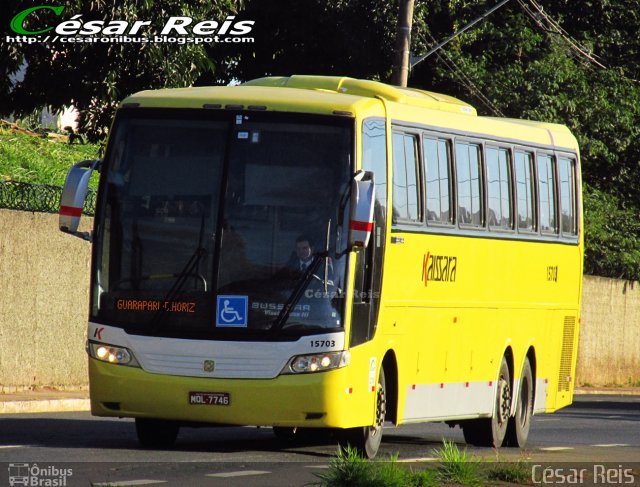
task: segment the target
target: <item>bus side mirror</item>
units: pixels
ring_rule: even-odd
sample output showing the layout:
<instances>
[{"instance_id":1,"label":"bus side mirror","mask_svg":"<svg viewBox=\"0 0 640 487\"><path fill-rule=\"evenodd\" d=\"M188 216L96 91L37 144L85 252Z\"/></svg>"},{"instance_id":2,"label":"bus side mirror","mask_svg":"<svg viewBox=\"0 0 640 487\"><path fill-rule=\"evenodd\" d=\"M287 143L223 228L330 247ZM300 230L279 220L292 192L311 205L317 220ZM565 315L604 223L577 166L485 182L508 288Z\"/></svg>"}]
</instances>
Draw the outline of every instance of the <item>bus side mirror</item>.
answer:
<instances>
[{"instance_id":1,"label":"bus side mirror","mask_svg":"<svg viewBox=\"0 0 640 487\"><path fill-rule=\"evenodd\" d=\"M85 160L74 165L69 171L66 178L60 202L59 215L59 229L64 232L91 241L91 235L87 232L78 232L78 228L88 190L89 179L93 171L97 169L101 161L97 160Z\"/></svg>"},{"instance_id":2,"label":"bus side mirror","mask_svg":"<svg viewBox=\"0 0 640 487\"><path fill-rule=\"evenodd\" d=\"M349 247L353 250L367 247L373 227L373 219L375 196L375 189L374 176L373 172L360 171L353 177L351 188L351 216L349 228Z\"/></svg>"}]
</instances>

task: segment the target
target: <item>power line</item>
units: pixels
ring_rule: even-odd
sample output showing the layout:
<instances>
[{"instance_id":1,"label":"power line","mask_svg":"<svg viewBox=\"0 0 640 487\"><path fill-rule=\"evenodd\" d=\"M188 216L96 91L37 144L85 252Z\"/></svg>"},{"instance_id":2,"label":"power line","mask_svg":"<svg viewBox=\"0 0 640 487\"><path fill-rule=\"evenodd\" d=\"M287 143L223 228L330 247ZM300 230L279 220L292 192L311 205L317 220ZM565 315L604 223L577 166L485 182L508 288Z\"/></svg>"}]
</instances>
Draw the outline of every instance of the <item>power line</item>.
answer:
<instances>
[{"instance_id":1,"label":"power line","mask_svg":"<svg viewBox=\"0 0 640 487\"><path fill-rule=\"evenodd\" d=\"M410 67L412 68L419 63L434 53L452 40L472 27L511 0L503 0L498 4L490 9L479 17L475 19L464 27L442 41L435 46L422 56L416 58L410 63Z\"/></svg>"},{"instance_id":2,"label":"power line","mask_svg":"<svg viewBox=\"0 0 640 487\"><path fill-rule=\"evenodd\" d=\"M534 0L527 0L532 8L527 5L524 0L517 0L523 10L536 24L539 28L548 33L559 35L580 58L602 70L610 70L610 68L598 60L596 55L586 48L580 45L564 28L544 11L543 7ZM640 81L622 75L622 77L638 84Z\"/></svg>"},{"instance_id":3,"label":"power line","mask_svg":"<svg viewBox=\"0 0 640 487\"><path fill-rule=\"evenodd\" d=\"M569 45L577 53L591 63L602 69L609 69L596 59L594 55L581 46L562 27L544 11L543 7L536 3L535 0L528 0L528 1L538 14L538 18L524 2L523 0L518 0L518 2L523 9L540 27L544 27L541 23L541 19L545 21L551 32L560 35Z\"/></svg>"},{"instance_id":4,"label":"power line","mask_svg":"<svg viewBox=\"0 0 640 487\"><path fill-rule=\"evenodd\" d=\"M445 51L442 51L443 56L439 53L436 54L437 58L442 61L445 66L471 93L477 97L479 101L495 115L502 117L506 117L497 106L488 98L481 91L475 84ZM437 42L429 32L429 36L433 42Z\"/></svg>"}]
</instances>

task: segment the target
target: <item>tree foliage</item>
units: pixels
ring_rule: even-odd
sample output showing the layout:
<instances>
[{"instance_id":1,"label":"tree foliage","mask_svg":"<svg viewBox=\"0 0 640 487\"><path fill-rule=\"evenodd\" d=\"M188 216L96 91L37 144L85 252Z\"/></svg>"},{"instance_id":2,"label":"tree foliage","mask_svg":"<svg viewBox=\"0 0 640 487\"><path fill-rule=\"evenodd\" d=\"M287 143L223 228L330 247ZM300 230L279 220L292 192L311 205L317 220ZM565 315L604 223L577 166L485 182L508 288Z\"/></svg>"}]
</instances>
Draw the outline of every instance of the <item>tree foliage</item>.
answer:
<instances>
[{"instance_id":1,"label":"tree foliage","mask_svg":"<svg viewBox=\"0 0 640 487\"><path fill-rule=\"evenodd\" d=\"M601 275L634 279L640 279L640 194L637 189L640 178L640 84L636 80L640 72L640 40L634 34L640 27L640 5L628 0L604 0L545 2L543 10L534 10L539 3L524 0L510 3L468 34L464 34L446 47L425 66L419 66L414 72L413 84L446 91L473 102L482 114L540 120L565 124L574 132L580 144L583 174L586 254L585 271ZM436 25L429 23L422 26L434 38L443 38L445 31L452 32L487 10L492 3L453 1L441 9L441 21Z\"/></svg>"},{"instance_id":2,"label":"tree foliage","mask_svg":"<svg viewBox=\"0 0 640 487\"><path fill-rule=\"evenodd\" d=\"M48 107L54 110L73 104L80 112L79 128L94 140L104 136L109 126L116 104L128 94L144 89L187 86L193 84L202 74L215 70L215 61L208 56L203 45L158 43L139 44L135 43L29 44L5 43L0 46L0 95L9 102L1 104L4 114L10 110L18 115L28 114L37 108ZM132 0L117 2L102 0L69 0L64 3L69 16L81 14L83 20L142 20L151 21L151 25L163 25L170 16L186 16L198 19L224 19L226 14L234 12L239 2L231 0L176 2L168 0ZM22 2L11 0L4 7L0 20L7 27L12 16L26 7L43 4L37 1ZM27 66L24 80L11 84L9 78L22 64ZM48 24L38 23L49 12L39 10L28 17L28 21L40 26Z\"/></svg>"},{"instance_id":3,"label":"tree foliage","mask_svg":"<svg viewBox=\"0 0 640 487\"><path fill-rule=\"evenodd\" d=\"M581 143L586 231L586 271L631 279L640 279L640 229L637 222L640 211L640 137L640 35L640 6L636 0L513 0L412 69L409 85L450 94L473 103L481 114L533 119L566 124ZM340 75L390 81L393 62L398 3L390 0L245 0L238 15L255 21L253 44L214 44L206 46L180 46L92 45L49 50L44 46L0 45L0 69L6 74L16 70L25 59L29 64L26 80L12 88L6 77L0 76L0 97L12 91L11 108L24 114L42 105L57 108L73 102L83 113L83 127L107 127L113 104L128 93L147 88L241 81L268 75L313 74ZM169 15L186 14L202 18L216 18L241 6L234 0L171 2L167 0L128 0L120 2L69 0L67 8L91 18L117 17L164 19ZM415 3L412 42L412 51L417 56L493 7L497 0L435 0ZM18 11L17 0L11 0L2 15Z\"/></svg>"}]
</instances>

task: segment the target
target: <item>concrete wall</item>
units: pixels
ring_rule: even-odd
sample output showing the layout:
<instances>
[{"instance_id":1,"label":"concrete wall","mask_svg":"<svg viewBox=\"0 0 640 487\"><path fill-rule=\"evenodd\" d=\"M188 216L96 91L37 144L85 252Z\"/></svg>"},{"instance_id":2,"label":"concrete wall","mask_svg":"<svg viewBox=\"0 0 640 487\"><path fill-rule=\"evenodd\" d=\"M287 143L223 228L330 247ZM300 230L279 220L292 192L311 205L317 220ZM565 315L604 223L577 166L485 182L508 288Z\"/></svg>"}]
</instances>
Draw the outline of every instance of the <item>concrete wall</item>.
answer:
<instances>
[{"instance_id":1,"label":"concrete wall","mask_svg":"<svg viewBox=\"0 0 640 487\"><path fill-rule=\"evenodd\" d=\"M87 380L85 342L88 308L88 295L90 244L78 238L63 234L57 228L57 215L0 210L0 392L10 392L36 386L51 386L64 389L86 386ZM84 231L90 229L91 219L85 218L82 226Z\"/></svg>"},{"instance_id":2,"label":"concrete wall","mask_svg":"<svg viewBox=\"0 0 640 487\"><path fill-rule=\"evenodd\" d=\"M57 231L57 215L0 210L0 393L35 387L77 388L87 386L86 359L84 348L88 307L88 285L91 244ZM640 383L640 284L587 276L583 288L583 302L577 372L578 384L607 385L613 384L626 385ZM91 228L91 219L84 217L81 230L86 231Z\"/></svg>"},{"instance_id":3,"label":"concrete wall","mask_svg":"<svg viewBox=\"0 0 640 487\"><path fill-rule=\"evenodd\" d=\"M576 376L579 384L606 385L631 385L640 386L640 283L590 276L586 276L583 283L582 304L582 312Z\"/></svg>"}]
</instances>

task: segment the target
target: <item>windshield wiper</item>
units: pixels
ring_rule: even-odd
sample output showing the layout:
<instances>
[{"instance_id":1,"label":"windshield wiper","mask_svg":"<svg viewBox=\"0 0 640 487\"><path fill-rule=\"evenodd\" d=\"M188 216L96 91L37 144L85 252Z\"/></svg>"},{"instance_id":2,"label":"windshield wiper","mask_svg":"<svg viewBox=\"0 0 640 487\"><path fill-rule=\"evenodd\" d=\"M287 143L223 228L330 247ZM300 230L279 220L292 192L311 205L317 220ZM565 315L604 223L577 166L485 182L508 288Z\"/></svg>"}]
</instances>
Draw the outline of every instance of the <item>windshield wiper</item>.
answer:
<instances>
[{"instance_id":1,"label":"windshield wiper","mask_svg":"<svg viewBox=\"0 0 640 487\"><path fill-rule=\"evenodd\" d=\"M274 333L280 330L287 321L292 311L299 300L302 296L305 289L318 269L321 262L322 258L328 258L328 252L315 253L312 261L287 300L278 316L274 321L271 327L271 331Z\"/></svg>"},{"instance_id":2,"label":"windshield wiper","mask_svg":"<svg viewBox=\"0 0 640 487\"><path fill-rule=\"evenodd\" d=\"M151 319L148 326L151 332L155 331L162 318L167 312L163 303L173 300L180 292L189 278L194 275L194 271L196 271L202 257L206 256L207 252L202 243L204 234L204 222L205 218L203 212L202 216L200 230L197 247L183 268L179 273L173 275L178 277L166 295L165 295L159 308ZM205 292L207 288L205 280Z\"/></svg>"}]
</instances>

